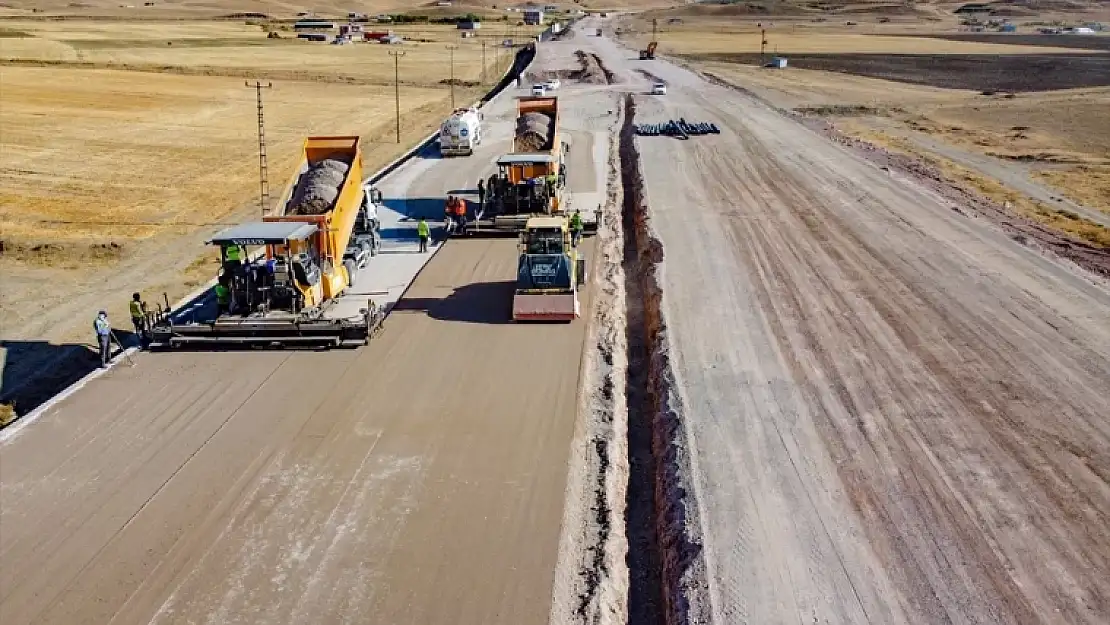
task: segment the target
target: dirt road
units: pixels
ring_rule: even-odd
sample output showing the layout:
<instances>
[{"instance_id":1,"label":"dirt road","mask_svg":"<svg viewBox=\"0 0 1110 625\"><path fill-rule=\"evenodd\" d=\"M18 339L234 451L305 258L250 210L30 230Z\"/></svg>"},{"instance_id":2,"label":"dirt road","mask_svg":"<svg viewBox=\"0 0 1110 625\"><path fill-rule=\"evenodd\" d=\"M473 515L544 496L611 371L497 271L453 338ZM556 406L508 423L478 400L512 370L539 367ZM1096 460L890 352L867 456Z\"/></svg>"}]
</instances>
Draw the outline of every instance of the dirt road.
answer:
<instances>
[{"instance_id":1,"label":"dirt road","mask_svg":"<svg viewBox=\"0 0 1110 625\"><path fill-rule=\"evenodd\" d=\"M601 42L604 57L632 84L635 67L648 66L672 85L667 97L636 96L638 122L714 121L724 129L720 136L637 139L646 187L647 216L663 247L661 311L666 322L682 425L678 436L690 526L680 529L701 542L707 592L701 607L717 623L1105 623L1110 616L1110 402L1110 289L1081 271L1022 244L905 174L885 170L736 91L714 86L663 61L640 63Z\"/></svg>"},{"instance_id":2,"label":"dirt road","mask_svg":"<svg viewBox=\"0 0 1110 625\"><path fill-rule=\"evenodd\" d=\"M133 368L118 365L0 445L0 620L6 623L268 623L513 624L546 622L550 608L571 438L574 428L585 319L570 325L516 325L509 323L516 258L516 240L502 239L451 241L428 264L387 320L385 334L357 352L142 353ZM388 202L417 214L442 215L442 197L470 189L505 145L493 131L473 158L415 161L381 184ZM576 145L568 166L570 192L591 202L600 193L607 143L593 141L590 103L566 94L568 139ZM489 124L510 124L508 98L487 114Z\"/></svg>"}]
</instances>

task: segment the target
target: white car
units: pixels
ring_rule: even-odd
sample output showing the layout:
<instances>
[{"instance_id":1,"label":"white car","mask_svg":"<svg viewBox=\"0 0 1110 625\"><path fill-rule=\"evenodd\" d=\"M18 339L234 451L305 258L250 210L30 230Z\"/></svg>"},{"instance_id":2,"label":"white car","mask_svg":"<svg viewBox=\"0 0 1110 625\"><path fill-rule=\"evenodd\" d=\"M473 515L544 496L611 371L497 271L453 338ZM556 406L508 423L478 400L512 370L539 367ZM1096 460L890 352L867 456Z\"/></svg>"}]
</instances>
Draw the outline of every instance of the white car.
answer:
<instances>
[{"instance_id":1,"label":"white car","mask_svg":"<svg viewBox=\"0 0 1110 625\"><path fill-rule=\"evenodd\" d=\"M561 85L560 81L557 79L552 79L544 83L546 90L551 91L557 90Z\"/></svg>"},{"instance_id":2,"label":"white car","mask_svg":"<svg viewBox=\"0 0 1110 625\"><path fill-rule=\"evenodd\" d=\"M651 93L654 95L666 95L667 91L667 87L665 83L657 82L653 84Z\"/></svg>"},{"instance_id":3,"label":"white car","mask_svg":"<svg viewBox=\"0 0 1110 625\"><path fill-rule=\"evenodd\" d=\"M532 96L546 96L546 85L542 84L535 84L532 88Z\"/></svg>"}]
</instances>

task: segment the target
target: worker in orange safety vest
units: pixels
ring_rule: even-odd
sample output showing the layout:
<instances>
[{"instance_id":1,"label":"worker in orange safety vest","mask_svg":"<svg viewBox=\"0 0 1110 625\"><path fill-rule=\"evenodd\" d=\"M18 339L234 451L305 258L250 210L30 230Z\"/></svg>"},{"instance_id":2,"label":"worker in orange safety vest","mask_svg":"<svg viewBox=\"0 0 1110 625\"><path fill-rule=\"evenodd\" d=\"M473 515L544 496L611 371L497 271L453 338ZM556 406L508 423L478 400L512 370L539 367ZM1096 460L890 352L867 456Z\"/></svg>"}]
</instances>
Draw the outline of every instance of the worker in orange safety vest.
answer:
<instances>
[{"instance_id":1,"label":"worker in orange safety vest","mask_svg":"<svg viewBox=\"0 0 1110 625\"><path fill-rule=\"evenodd\" d=\"M454 197L454 211L455 219L459 232L465 234L467 215L467 206L465 201L460 197Z\"/></svg>"}]
</instances>

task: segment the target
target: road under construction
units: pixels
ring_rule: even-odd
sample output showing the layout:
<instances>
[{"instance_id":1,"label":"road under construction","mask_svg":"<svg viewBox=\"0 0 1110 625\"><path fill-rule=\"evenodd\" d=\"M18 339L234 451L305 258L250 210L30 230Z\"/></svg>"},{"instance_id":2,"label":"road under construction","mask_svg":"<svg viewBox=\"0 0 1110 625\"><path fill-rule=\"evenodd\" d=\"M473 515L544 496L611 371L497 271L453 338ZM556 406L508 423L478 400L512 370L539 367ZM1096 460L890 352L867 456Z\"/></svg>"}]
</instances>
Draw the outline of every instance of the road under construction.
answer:
<instances>
[{"instance_id":1,"label":"road under construction","mask_svg":"<svg viewBox=\"0 0 1110 625\"><path fill-rule=\"evenodd\" d=\"M572 76L577 49L604 63L607 84L565 84L558 93L571 208L606 210L598 235L582 244L592 271L582 293L583 319L555 326L510 323L517 249L513 238L453 238L420 255L410 237L416 216L441 219L445 195L469 195L508 145L516 112L512 90L485 108L487 134L472 156L447 160L426 152L377 183L392 217L383 220L384 250L357 279L358 289L389 293L384 331L364 347L347 351L146 352L105 372L0 438L0 621L8 623L380 623L384 624L681 623L1105 623L1110 612L1109 460L1110 303L1105 254L1036 238L1045 235L873 148L866 148L663 58L647 59L595 32L608 21L587 18L569 39L541 44L534 67ZM635 137L635 125L682 119L716 124L719 134ZM650 95L656 81L666 81L666 95Z\"/></svg>"},{"instance_id":2,"label":"road under construction","mask_svg":"<svg viewBox=\"0 0 1110 625\"><path fill-rule=\"evenodd\" d=\"M400 217L383 225L384 248L358 278L356 291L399 294L419 269L419 274L392 308L383 333L355 351L174 351L136 354L57 403L3 441L3 530L0 534L0 611L4 623L208 622L307 623L369 622L392 623L534 623L546 620L550 607L586 322L513 325L511 317L518 253L515 237L451 239L426 256L416 253L415 222L420 215L437 224L448 194L473 196L475 183L495 171L494 161L510 142L517 105L510 89L486 107L488 134L474 156L447 160L428 150L378 183L385 205ZM609 130L616 120L576 119L571 113L562 129L571 148L567 184L572 200L596 207L604 193ZM592 292L586 288L580 305L588 309ZM590 257L594 239L585 239L582 249Z\"/></svg>"}]
</instances>

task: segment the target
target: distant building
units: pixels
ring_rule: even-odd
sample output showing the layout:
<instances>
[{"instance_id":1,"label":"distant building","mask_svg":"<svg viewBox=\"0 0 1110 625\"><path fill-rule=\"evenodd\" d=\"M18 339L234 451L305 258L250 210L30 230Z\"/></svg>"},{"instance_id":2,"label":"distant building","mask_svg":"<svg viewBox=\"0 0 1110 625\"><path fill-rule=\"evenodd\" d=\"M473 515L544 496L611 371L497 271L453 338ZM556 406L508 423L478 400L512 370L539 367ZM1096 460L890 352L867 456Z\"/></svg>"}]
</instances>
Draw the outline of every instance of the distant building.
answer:
<instances>
[{"instance_id":1,"label":"distant building","mask_svg":"<svg viewBox=\"0 0 1110 625\"><path fill-rule=\"evenodd\" d=\"M481 25L480 21L475 20L473 21L462 21L457 23L457 29L462 30L469 30L471 31L480 29Z\"/></svg>"},{"instance_id":2,"label":"distant building","mask_svg":"<svg viewBox=\"0 0 1110 625\"><path fill-rule=\"evenodd\" d=\"M544 11L541 9L525 9L523 12L523 20L525 24L532 25L542 25L544 18Z\"/></svg>"},{"instance_id":3,"label":"distant building","mask_svg":"<svg viewBox=\"0 0 1110 625\"><path fill-rule=\"evenodd\" d=\"M306 40L311 41L321 42L325 42L328 40L328 36L323 33L298 33L297 38Z\"/></svg>"},{"instance_id":4,"label":"distant building","mask_svg":"<svg viewBox=\"0 0 1110 625\"><path fill-rule=\"evenodd\" d=\"M294 30L331 30L335 29L335 24L331 22L316 20L304 20L294 23Z\"/></svg>"}]
</instances>

